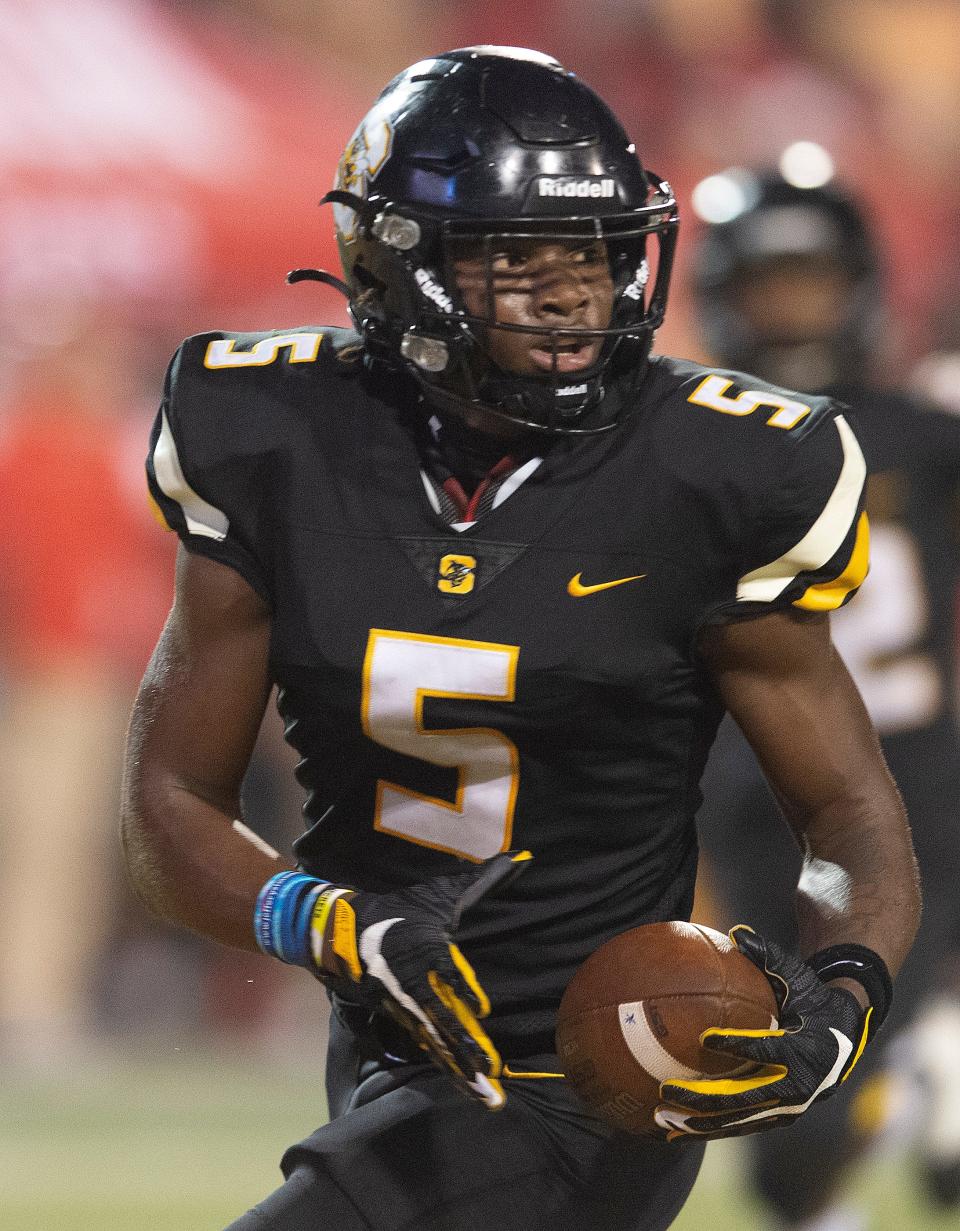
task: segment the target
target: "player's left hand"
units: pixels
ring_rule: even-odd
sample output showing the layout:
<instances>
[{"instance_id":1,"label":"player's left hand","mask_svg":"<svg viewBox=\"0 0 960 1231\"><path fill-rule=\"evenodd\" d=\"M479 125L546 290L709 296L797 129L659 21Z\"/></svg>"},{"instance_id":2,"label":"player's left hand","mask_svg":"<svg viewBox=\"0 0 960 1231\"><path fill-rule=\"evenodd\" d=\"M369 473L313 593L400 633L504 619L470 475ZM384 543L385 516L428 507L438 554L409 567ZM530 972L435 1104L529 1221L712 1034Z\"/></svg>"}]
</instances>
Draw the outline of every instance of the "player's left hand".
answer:
<instances>
[{"instance_id":1,"label":"player's left hand","mask_svg":"<svg viewBox=\"0 0 960 1231\"><path fill-rule=\"evenodd\" d=\"M772 942L764 940L746 926L740 924L729 933L737 948L765 973L774 990L779 1008L779 1026L764 1030L708 1028L701 1037L702 1046L748 1063L733 1075L693 1080L670 1080L660 1086L664 1104L657 1109L656 1118L672 1140L688 1136L726 1137L747 1134L791 1122L818 1100L833 1094L855 1066L868 1039L872 1009L864 1011L852 993L822 981L809 965Z\"/></svg>"}]
</instances>

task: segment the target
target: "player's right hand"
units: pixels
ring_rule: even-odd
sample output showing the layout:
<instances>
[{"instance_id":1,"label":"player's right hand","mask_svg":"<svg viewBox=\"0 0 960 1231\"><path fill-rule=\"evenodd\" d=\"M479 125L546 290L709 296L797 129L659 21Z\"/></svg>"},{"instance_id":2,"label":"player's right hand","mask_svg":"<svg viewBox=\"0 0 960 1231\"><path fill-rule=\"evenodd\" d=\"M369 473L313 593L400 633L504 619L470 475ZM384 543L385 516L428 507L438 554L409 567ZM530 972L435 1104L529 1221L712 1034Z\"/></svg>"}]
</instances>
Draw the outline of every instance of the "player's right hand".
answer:
<instances>
[{"instance_id":1,"label":"player's right hand","mask_svg":"<svg viewBox=\"0 0 960 1231\"><path fill-rule=\"evenodd\" d=\"M822 981L811 965L739 924L730 931L731 941L765 974L777 997L779 1024L767 1029L709 1028L701 1036L702 1047L746 1063L741 1071L716 1077L677 1078L660 1085L664 1104L657 1110L657 1123L668 1130L668 1140L693 1135L716 1137L742 1135L790 1123L817 1101L834 1094L856 1065L871 1035L872 1008L864 1011L851 992Z\"/></svg>"},{"instance_id":2,"label":"player's right hand","mask_svg":"<svg viewBox=\"0 0 960 1231\"><path fill-rule=\"evenodd\" d=\"M452 939L464 911L514 878L532 856L527 852L501 854L466 871L435 877L420 884L381 894L326 883L296 872L281 873L266 883L258 898L255 928L260 947L283 960L307 966L344 999L390 1013L440 1067L450 1073L464 1091L492 1110L502 1106L506 1099L500 1080L501 1058L479 1021L490 1011L489 1001L466 958Z\"/></svg>"}]
</instances>

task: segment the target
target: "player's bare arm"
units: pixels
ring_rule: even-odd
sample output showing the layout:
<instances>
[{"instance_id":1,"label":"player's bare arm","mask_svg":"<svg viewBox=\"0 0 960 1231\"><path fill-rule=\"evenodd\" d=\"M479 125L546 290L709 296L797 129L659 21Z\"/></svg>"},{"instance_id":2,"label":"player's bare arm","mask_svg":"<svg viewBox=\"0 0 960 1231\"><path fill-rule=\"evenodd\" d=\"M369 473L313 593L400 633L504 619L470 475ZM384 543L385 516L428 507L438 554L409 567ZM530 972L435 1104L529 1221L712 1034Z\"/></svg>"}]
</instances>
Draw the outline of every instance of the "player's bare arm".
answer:
<instances>
[{"instance_id":1,"label":"player's bare arm","mask_svg":"<svg viewBox=\"0 0 960 1231\"><path fill-rule=\"evenodd\" d=\"M240 814L239 792L269 695L267 660L270 626L269 608L239 573L221 563L179 549L174 606L139 691L129 732L122 816L124 848L133 883L144 900L155 912L219 941L245 949L257 950L251 922L257 894L265 881L281 869L277 861L233 827Z\"/></svg>"},{"instance_id":2,"label":"player's bare arm","mask_svg":"<svg viewBox=\"0 0 960 1231\"><path fill-rule=\"evenodd\" d=\"M719 693L752 746L806 855L797 895L802 957L789 953L745 927L734 927L730 938L767 975L778 1001L778 1021L768 1030L711 1027L700 1036L703 1046L752 1064L745 1076L725 1079L682 1079L663 1082L657 1120L671 1135L735 1136L791 1122L819 1099L831 1096L852 1071L888 1012L893 995L891 981L911 946L919 922L920 902L915 861L905 812L858 694L831 642L827 617L787 611L711 629L703 638L701 649Z\"/></svg>"},{"instance_id":3,"label":"player's bare arm","mask_svg":"<svg viewBox=\"0 0 960 1231\"><path fill-rule=\"evenodd\" d=\"M876 951L895 975L909 949L918 926L920 907L918 881L906 814L859 695L831 642L827 616L783 611L756 619L709 628L701 639L701 650L724 702L750 742L807 857L797 899L802 951L807 955L839 943L856 942Z\"/></svg>"}]
</instances>

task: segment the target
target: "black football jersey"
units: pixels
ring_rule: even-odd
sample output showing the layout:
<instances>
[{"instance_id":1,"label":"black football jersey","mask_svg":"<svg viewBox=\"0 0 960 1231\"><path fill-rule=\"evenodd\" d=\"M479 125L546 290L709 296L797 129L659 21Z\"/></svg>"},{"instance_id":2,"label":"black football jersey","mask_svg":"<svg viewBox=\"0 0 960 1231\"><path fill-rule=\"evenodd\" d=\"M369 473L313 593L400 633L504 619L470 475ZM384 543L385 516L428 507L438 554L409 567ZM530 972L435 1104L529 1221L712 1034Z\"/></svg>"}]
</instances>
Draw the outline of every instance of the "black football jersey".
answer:
<instances>
[{"instance_id":1,"label":"black football jersey","mask_svg":"<svg viewBox=\"0 0 960 1231\"><path fill-rule=\"evenodd\" d=\"M695 651L703 625L791 606L826 611L845 603L867 571L867 525L862 510L865 464L845 411L827 399L806 399L747 377L661 356L652 361L636 414L602 436L557 440L478 521L458 531L441 516L422 470L415 423L423 411L404 377L381 375L356 359L356 336L334 329L310 328L287 333L195 336L183 344L171 366L147 464L152 497L186 546L237 569L272 606L271 667L289 740L299 752L307 828L295 847L301 866L322 878L376 890L412 882L504 850L528 848L534 861L503 896L468 913L457 936L493 1003L489 1032L509 1057L550 1049L558 999L578 965L607 938L646 921L688 917L695 878L698 782L722 709Z\"/></svg>"}]
</instances>

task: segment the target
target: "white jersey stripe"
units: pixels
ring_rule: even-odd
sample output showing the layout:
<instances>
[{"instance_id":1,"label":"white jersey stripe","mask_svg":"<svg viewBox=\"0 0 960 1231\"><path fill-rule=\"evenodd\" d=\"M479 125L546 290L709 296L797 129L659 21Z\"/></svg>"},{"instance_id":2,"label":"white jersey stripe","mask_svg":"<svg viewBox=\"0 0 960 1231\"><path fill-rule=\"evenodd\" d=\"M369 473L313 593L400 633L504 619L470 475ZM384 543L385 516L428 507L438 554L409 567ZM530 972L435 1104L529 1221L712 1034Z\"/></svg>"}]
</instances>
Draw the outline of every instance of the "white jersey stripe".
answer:
<instances>
[{"instance_id":1,"label":"white jersey stripe","mask_svg":"<svg viewBox=\"0 0 960 1231\"><path fill-rule=\"evenodd\" d=\"M429 478L425 471L421 468L420 475L428 500L434 512L439 515L441 514L441 507L437 495Z\"/></svg>"},{"instance_id":2,"label":"white jersey stripe","mask_svg":"<svg viewBox=\"0 0 960 1231\"><path fill-rule=\"evenodd\" d=\"M866 476L866 465L854 433L841 415L834 420L841 440L844 460L836 485L820 515L802 539L786 553L770 563L750 572L740 579L737 590L737 601L772 602L786 589L798 574L817 570L827 563L840 548L856 521L861 493Z\"/></svg>"},{"instance_id":3,"label":"white jersey stripe","mask_svg":"<svg viewBox=\"0 0 960 1231\"><path fill-rule=\"evenodd\" d=\"M161 431L153 455L153 466L158 485L163 493L181 506L189 533L221 541L225 539L229 528L229 520L223 512L207 502L194 491L186 480L182 470L175 441L165 411L163 411Z\"/></svg>"},{"instance_id":4,"label":"white jersey stripe","mask_svg":"<svg viewBox=\"0 0 960 1231\"><path fill-rule=\"evenodd\" d=\"M518 489L521 485L541 464L542 458L538 456L533 458L518 468L504 480L494 497L491 508L496 509L514 492Z\"/></svg>"}]
</instances>

